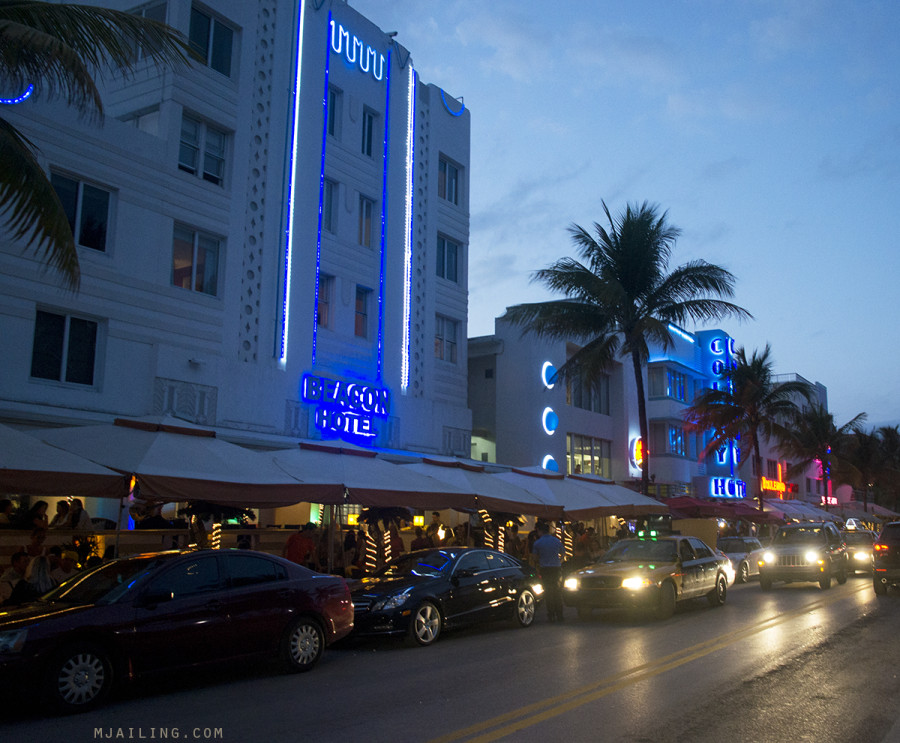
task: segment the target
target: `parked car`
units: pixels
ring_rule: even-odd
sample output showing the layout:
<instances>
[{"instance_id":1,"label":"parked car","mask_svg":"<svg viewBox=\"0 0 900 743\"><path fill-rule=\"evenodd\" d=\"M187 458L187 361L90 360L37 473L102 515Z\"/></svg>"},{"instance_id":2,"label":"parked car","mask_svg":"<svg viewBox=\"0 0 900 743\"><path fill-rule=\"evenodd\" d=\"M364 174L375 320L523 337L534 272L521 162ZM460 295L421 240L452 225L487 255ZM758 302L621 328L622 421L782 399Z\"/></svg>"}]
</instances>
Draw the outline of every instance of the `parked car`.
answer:
<instances>
[{"instance_id":1,"label":"parked car","mask_svg":"<svg viewBox=\"0 0 900 743\"><path fill-rule=\"evenodd\" d=\"M624 539L617 542L597 561L567 576L564 582L564 600L566 605L575 607L582 618L589 617L594 608L630 608L652 613L659 618L667 618L673 614L678 601L705 596L712 606L724 604L727 594L729 562L725 554L718 554L698 537L666 536L643 539Z\"/></svg>"},{"instance_id":2,"label":"parked car","mask_svg":"<svg viewBox=\"0 0 900 743\"><path fill-rule=\"evenodd\" d=\"M770 590L775 581L793 582L798 581L817 581L822 589L829 589L834 578L841 584L846 583L848 571L847 549L836 526L829 522L803 522L781 526L776 533L770 545L765 551L759 563L760 587L764 590Z\"/></svg>"},{"instance_id":3,"label":"parked car","mask_svg":"<svg viewBox=\"0 0 900 743\"><path fill-rule=\"evenodd\" d=\"M407 635L419 645L427 646L435 642L444 631L463 625L501 619L514 619L518 626L527 627L534 622L537 604L543 593L542 585L533 570L510 555L487 549L447 547L410 552L393 559L375 573L351 587L354 610L354 634L358 636L375 635Z\"/></svg>"},{"instance_id":4,"label":"parked car","mask_svg":"<svg viewBox=\"0 0 900 743\"><path fill-rule=\"evenodd\" d=\"M876 595L885 595L890 586L900 585L900 521L885 523L873 546L873 587Z\"/></svg>"},{"instance_id":5,"label":"parked car","mask_svg":"<svg viewBox=\"0 0 900 743\"><path fill-rule=\"evenodd\" d=\"M351 632L353 616L349 590L343 578L322 575L278 557L241 550L205 550L144 554L110 561L70 579L32 604L0 611L0 677L11 685L42 691L52 706L61 711L84 711L102 702L115 684L140 676L218 662L242 660L257 656L276 656L288 671L307 671L317 663L326 645Z\"/></svg>"},{"instance_id":6,"label":"parked car","mask_svg":"<svg viewBox=\"0 0 900 743\"><path fill-rule=\"evenodd\" d=\"M733 564L736 576L735 583L746 583L750 578L759 575L759 561L764 550L758 538L746 536L720 537L716 546L729 557Z\"/></svg>"},{"instance_id":7,"label":"parked car","mask_svg":"<svg viewBox=\"0 0 900 743\"><path fill-rule=\"evenodd\" d=\"M874 532L862 529L845 530L841 530L841 536L847 548L848 558L848 569L851 574L858 572L872 572L873 562L873 544L877 536Z\"/></svg>"}]
</instances>

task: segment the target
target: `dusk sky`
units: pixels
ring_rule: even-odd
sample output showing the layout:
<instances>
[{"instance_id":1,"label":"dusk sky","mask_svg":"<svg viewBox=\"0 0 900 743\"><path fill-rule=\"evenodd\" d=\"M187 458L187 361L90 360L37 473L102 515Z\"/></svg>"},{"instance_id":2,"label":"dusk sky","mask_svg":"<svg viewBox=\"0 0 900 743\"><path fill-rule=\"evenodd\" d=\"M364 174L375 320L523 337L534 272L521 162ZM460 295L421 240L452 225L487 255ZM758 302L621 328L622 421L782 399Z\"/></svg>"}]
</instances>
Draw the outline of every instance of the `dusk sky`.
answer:
<instances>
[{"instance_id":1,"label":"dusk sky","mask_svg":"<svg viewBox=\"0 0 900 743\"><path fill-rule=\"evenodd\" d=\"M894 0L621 0L490 0L349 0L353 6L408 48L420 78L463 100L471 115L469 286L468 337L492 334L494 319L512 304L549 299L552 295L530 280L533 271L576 252L566 230L572 222L587 227L603 219L602 198L616 214L629 202L651 201L668 211L669 220L683 230L669 267L700 258L724 266L737 276L736 302L754 314L752 322L719 324L750 351L771 344L776 373L796 373L828 387L829 407L839 426L860 412L868 413L868 427L900 422L900 332L896 318L900 255L900 4Z\"/></svg>"}]
</instances>

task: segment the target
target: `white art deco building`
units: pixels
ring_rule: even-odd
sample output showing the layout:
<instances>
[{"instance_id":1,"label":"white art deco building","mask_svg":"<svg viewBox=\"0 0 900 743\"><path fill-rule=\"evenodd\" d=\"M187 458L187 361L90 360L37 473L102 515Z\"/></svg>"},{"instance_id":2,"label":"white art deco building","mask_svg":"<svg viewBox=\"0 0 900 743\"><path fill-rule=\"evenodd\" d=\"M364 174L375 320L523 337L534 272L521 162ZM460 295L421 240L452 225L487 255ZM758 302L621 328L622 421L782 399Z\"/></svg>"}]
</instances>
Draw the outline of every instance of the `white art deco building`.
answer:
<instances>
[{"instance_id":1,"label":"white art deco building","mask_svg":"<svg viewBox=\"0 0 900 743\"><path fill-rule=\"evenodd\" d=\"M523 467L541 466L567 474L592 475L639 488L641 447L635 383L630 364L615 363L608 373L588 383L555 383L553 374L580 348L572 342L542 340L498 317L493 335L469 339L469 402L473 412L472 457L476 459ZM719 383L735 349L735 340L722 330L713 329L690 333L670 325L672 343L667 350L654 349L643 370L649 429L651 495L665 496L688 494L710 497L738 498L748 495L749 463L741 468L739 445L721 450L701 461L700 455L708 439L704 433L689 431L682 415L698 393ZM819 499L821 483L813 473L792 482L787 479L787 464L773 449L763 452L764 482L771 491L767 496ZM819 404L827 407L827 390L818 382L813 387Z\"/></svg>"},{"instance_id":2,"label":"white art deco building","mask_svg":"<svg viewBox=\"0 0 900 743\"><path fill-rule=\"evenodd\" d=\"M469 455L471 418L466 399L467 252L469 232L469 112L456 96L419 80L409 51L341 0L171 0L140 5L110 0L104 4L162 20L185 33L198 60L191 68L160 71L149 66L104 87L105 122L84 121L71 109L35 96L2 111L32 141L70 217L83 275L79 292L66 291L30 252L0 234L0 332L6 346L0 372L0 421L25 427L106 422L121 416L171 415L216 428L225 439L264 445L305 438L345 438L371 447Z\"/></svg>"}]
</instances>

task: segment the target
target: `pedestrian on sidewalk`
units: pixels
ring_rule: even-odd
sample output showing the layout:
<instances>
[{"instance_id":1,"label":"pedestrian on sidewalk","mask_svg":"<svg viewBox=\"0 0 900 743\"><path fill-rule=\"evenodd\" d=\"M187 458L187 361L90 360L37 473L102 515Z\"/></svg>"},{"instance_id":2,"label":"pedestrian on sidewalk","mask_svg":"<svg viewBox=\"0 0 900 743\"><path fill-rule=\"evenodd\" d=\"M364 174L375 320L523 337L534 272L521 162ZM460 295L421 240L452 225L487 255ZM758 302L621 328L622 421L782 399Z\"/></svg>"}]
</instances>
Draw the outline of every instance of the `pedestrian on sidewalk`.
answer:
<instances>
[{"instance_id":1,"label":"pedestrian on sidewalk","mask_svg":"<svg viewBox=\"0 0 900 743\"><path fill-rule=\"evenodd\" d=\"M532 553L537 561L547 606L549 621L554 622L563 621L563 606L560 583L563 547L561 540L554 534L550 534L550 529L548 523L541 521L536 526L538 535L532 547Z\"/></svg>"}]
</instances>

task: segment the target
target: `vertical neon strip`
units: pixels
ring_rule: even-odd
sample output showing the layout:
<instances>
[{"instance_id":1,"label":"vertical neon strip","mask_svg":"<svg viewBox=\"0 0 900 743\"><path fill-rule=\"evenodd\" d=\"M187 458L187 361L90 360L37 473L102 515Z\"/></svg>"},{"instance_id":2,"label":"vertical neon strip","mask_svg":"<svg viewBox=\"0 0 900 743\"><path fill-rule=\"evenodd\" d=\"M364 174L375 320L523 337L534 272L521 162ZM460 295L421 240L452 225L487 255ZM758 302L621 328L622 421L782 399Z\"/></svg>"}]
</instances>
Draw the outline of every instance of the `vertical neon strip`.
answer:
<instances>
[{"instance_id":1,"label":"vertical neon strip","mask_svg":"<svg viewBox=\"0 0 900 743\"><path fill-rule=\"evenodd\" d=\"M317 231L314 297L314 303L311 360L312 366L316 364L317 350L318 311L321 256L323 208L325 177L324 173L325 167L328 121L329 75L331 47L330 40L326 38L326 57L324 70L323 113L322 143L321 148ZM330 35L333 24L332 15L329 10L328 32Z\"/></svg>"},{"instance_id":2,"label":"vertical neon strip","mask_svg":"<svg viewBox=\"0 0 900 743\"><path fill-rule=\"evenodd\" d=\"M292 129L291 138L287 201L288 207L282 281L283 285L281 327L281 336L279 345L278 364L283 367L287 360L292 270L292 260L295 190L297 173L296 166L299 137L301 76L303 55L303 40L305 13L305 0L300 0L300 5L296 49Z\"/></svg>"},{"instance_id":3,"label":"vertical neon strip","mask_svg":"<svg viewBox=\"0 0 900 743\"><path fill-rule=\"evenodd\" d=\"M376 379L381 381L383 370L384 313L384 294L386 251L386 229L388 194L389 139L390 107L391 54L389 51L387 59L387 72L385 77L386 87L385 120L383 150L383 178L381 228L378 311L378 330Z\"/></svg>"},{"instance_id":4,"label":"vertical neon strip","mask_svg":"<svg viewBox=\"0 0 900 743\"><path fill-rule=\"evenodd\" d=\"M404 259L403 334L401 356L401 392L405 393L409 385L410 370L411 336L412 271L413 219L414 169L414 160L416 93L416 74L410 63L409 69L406 161L406 230Z\"/></svg>"}]
</instances>

